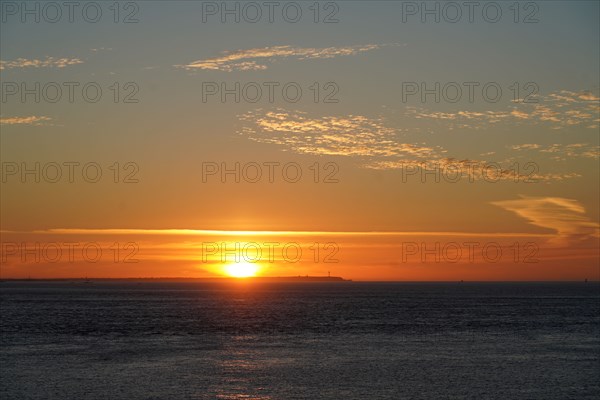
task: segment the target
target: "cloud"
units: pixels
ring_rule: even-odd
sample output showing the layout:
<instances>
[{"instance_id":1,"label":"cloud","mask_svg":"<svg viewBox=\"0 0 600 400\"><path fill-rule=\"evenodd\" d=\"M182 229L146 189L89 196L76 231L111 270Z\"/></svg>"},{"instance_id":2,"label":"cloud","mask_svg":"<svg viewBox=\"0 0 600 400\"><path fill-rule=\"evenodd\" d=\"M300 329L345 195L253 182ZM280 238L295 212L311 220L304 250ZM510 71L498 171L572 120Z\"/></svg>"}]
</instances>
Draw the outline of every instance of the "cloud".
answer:
<instances>
[{"instance_id":1,"label":"cloud","mask_svg":"<svg viewBox=\"0 0 600 400\"><path fill-rule=\"evenodd\" d=\"M546 97L547 100L556 101L563 105L570 103L575 103L591 101L597 102L600 101L600 98L596 96L590 91L573 92L566 90L560 90L562 91L552 93Z\"/></svg>"},{"instance_id":2,"label":"cloud","mask_svg":"<svg viewBox=\"0 0 600 400\"><path fill-rule=\"evenodd\" d=\"M298 111L290 112L280 109L276 110L264 112L262 110L252 111L238 117L247 124L239 133L253 140L259 142L279 145L297 153L304 154L351 156L358 156L367 157L409 155L419 157L430 157L442 150L417 144L400 143L397 137L398 130L386 126L381 118L370 118L360 115L309 117L306 113Z\"/></svg>"},{"instance_id":3,"label":"cloud","mask_svg":"<svg viewBox=\"0 0 600 400\"><path fill-rule=\"evenodd\" d=\"M29 116L25 117L12 117L4 118L0 117L0 125L30 125L37 126L46 125L45 121L46 122L52 120L50 117L44 116Z\"/></svg>"},{"instance_id":4,"label":"cloud","mask_svg":"<svg viewBox=\"0 0 600 400\"><path fill-rule=\"evenodd\" d=\"M457 175L470 180L529 182L552 182L581 177L578 173L540 173L534 168L515 169L511 160L497 162L449 157L446 150L439 146L432 146L425 143L406 143L402 137L402 130L389 127L383 117L371 118L361 115L310 117L307 112L285 110L278 108L271 111L256 110L237 116L244 124L238 133L256 142L281 146L283 150L303 154L352 157L358 159L362 167L375 170L405 170L438 171L449 174L454 180ZM570 146L570 152L586 157L591 155L590 148L579 146ZM514 150L540 149L540 145L535 144L513 145Z\"/></svg>"},{"instance_id":5,"label":"cloud","mask_svg":"<svg viewBox=\"0 0 600 400\"><path fill-rule=\"evenodd\" d=\"M545 124L552 129L562 129L568 127L579 126L590 129L598 129L600 110L599 104L600 99L589 91L575 92L562 90L545 96L532 96L529 100L537 100L539 103L524 103L521 98L518 103L505 110L475 112L466 110L461 110L453 112L434 112L423 108L407 107L406 115L418 119L427 119L448 124L448 129L486 129L491 124L505 123L538 125Z\"/></svg>"},{"instance_id":6,"label":"cloud","mask_svg":"<svg viewBox=\"0 0 600 400\"><path fill-rule=\"evenodd\" d=\"M524 168L520 171L511 166L514 162L491 162L483 160L459 159L448 156L444 148L423 143L405 143L402 130L389 127L383 117L371 118L361 115L330 116L312 117L305 112L297 111L289 111L278 108L271 111L256 110L237 116L244 124L238 133L256 142L281 146L284 151L290 151L300 154L353 157L358 159L362 167L375 170L406 170L439 171L455 176L458 172L461 178L473 180L529 182L551 182L580 177L577 173L551 173L541 174L532 168Z\"/></svg>"},{"instance_id":7,"label":"cloud","mask_svg":"<svg viewBox=\"0 0 600 400\"><path fill-rule=\"evenodd\" d=\"M552 155L551 158L555 161L564 161L568 158L583 158L600 159L600 146L596 145L592 145L585 143L575 143L571 144L553 144L544 146L539 144L523 144L510 146L511 150L522 151L537 151L541 153L546 153Z\"/></svg>"},{"instance_id":8,"label":"cloud","mask_svg":"<svg viewBox=\"0 0 600 400\"><path fill-rule=\"evenodd\" d=\"M0 60L0 70L8 69L21 68L63 68L70 65L82 64L84 62L77 58L62 58L46 57L44 60L34 59L17 58L16 60L8 61L4 61Z\"/></svg>"},{"instance_id":9,"label":"cloud","mask_svg":"<svg viewBox=\"0 0 600 400\"><path fill-rule=\"evenodd\" d=\"M465 159L459 160L454 158L444 157L425 160L421 159L406 159L390 161L375 161L365 164L366 168L378 170L403 170L409 175L416 174L416 180L427 171L431 171L444 176L443 182L456 182L463 178L472 182L477 181L496 182L505 181L535 183L536 182L552 182L581 177L581 175L574 173L550 173L540 174L533 168L522 168L523 174L512 165L505 166L501 163L481 160ZM443 178L438 178L440 182Z\"/></svg>"},{"instance_id":10,"label":"cloud","mask_svg":"<svg viewBox=\"0 0 600 400\"><path fill-rule=\"evenodd\" d=\"M234 71L265 70L271 64L279 59L293 58L298 60L319 59L326 59L341 56L349 56L358 54L364 52L379 49L385 46L391 46L384 44L369 44L365 45L338 47L316 48L307 48L293 47L288 45L258 48L223 52L221 56L207 59L194 61L184 65L175 65L175 67L182 68L188 70L216 70L229 72Z\"/></svg>"},{"instance_id":11,"label":"cloud","mask_svg":"<svg viewBox=\"0 0 600 400\"><path fill-rule=\"evenodd\" d=\"M519 145L514 145L510 147L513 148L511 149L520 151L521 150L534 150L538 149L543 146L536 144L521 144Z\"/></svg>"},{"instance_id":12,"label":"cloud","mask_svg":"<svg viewBox=\"0 0 600 400\"><path fill-rule=\"evenodd\" d=\"M558 197L530 197L522 196L522 199L512 200L498 201L490 203L504 209L513 212L519 216L526 219L530 224L541 227L550 229L556 231L556 236L551 242L557 245L565 246L571 243L600 237L600 225L585 216L585 208L576 200Z\"/></svg>"},{"instance_id":13,"label":"cloud","mask_svg":"<svg viewBox=\"0 0 600 400\"><path fill-rule=\"evenodd\" d=\"M510 115L518 119L530 119L531 117L530 115L524 112L515 109L511 111Z\"/></svg>"}]
</instances>

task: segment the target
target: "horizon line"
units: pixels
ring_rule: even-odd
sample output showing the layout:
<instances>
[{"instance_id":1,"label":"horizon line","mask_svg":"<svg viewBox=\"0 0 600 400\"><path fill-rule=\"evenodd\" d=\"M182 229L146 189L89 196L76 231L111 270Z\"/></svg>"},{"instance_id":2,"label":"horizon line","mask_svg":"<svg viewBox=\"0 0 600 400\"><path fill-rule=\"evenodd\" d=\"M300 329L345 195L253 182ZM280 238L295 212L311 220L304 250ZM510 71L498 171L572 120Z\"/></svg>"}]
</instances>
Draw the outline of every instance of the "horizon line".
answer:
<instances>
[{"instance_id":1,"label":"horizon line","mask_svg":"<svg viewBox=\"0 0 600 400\"><path fill-rule=\"evenodd\" d=\"M305 278L318 278L331 279L332 281L341 282L336 278L341 278L343 282L377 282L418 283L554 283L573 283L577 282L600 283L600 280L590 280L586 278L575 280L477 280L365 280L347 279L340 276L312 275L296 275L294 276L259 276L240 278L224 276L204 277L68 277L46 278L25 277L23 278L0 278L0 281L50 281L73 280L169 280L214 280L216 279L238 281L246 281L258 279L282 279Z\"/></svg>"}]
</instances>

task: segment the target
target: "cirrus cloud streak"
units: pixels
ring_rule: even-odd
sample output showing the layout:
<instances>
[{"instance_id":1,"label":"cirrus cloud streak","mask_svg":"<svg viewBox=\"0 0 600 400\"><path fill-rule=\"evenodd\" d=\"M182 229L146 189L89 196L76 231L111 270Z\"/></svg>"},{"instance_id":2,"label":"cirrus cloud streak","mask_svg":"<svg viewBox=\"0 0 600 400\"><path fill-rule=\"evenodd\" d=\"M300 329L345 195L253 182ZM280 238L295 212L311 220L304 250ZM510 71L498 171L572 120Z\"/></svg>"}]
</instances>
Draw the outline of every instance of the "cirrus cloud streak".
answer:
<instances>
[{"instance_id":1,"label":"cirrus cloud streak","mask_svg":"<svg viewBox=\"0 0 600 400\"><path fill-rule=\"evenodd\" d=\"M237 71L265 70L273 63L281 59L294 59L298 60L321 59L329 59L341 56L347 56L356 55L360 53L379 49L385 46L397 46L400 44L368 44L364 45L347 46L339 47L311 48L294 47L286 45L222 52L220 56L206 59L198 60L182 65L175 65L175 67L192 71L195 70L215 70L228 72Z\"/></svg>"}]
</instances>

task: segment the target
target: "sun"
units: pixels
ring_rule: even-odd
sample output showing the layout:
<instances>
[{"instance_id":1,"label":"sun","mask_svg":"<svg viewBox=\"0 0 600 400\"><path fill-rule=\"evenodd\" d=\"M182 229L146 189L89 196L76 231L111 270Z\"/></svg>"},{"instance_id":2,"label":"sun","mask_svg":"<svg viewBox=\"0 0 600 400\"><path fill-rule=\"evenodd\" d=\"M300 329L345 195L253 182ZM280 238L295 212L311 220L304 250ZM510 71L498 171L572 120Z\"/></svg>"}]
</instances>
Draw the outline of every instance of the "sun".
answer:
<instances>
[{"instance_id":1,"label":"sun","mask_svg":"<svg viewBox=\"0 0 600 400\"><path fill-rule=\"evenodd\" d=\"M246 278L255 276L259 269L259 267L257 264L248 262L241 262L229 264L225 266L225 270L226 274L232 277L239 278Z\"/></svg>"}]
</instances>

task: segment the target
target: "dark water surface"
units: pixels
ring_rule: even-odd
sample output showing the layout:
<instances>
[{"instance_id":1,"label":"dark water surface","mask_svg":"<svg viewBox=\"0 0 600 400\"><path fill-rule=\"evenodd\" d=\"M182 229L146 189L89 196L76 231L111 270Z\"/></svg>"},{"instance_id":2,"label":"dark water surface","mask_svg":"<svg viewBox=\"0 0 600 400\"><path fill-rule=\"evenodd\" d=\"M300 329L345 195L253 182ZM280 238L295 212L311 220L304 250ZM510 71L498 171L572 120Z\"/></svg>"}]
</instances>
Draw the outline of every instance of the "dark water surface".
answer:
<instances>
[{"instance_id":1,"label":"dark water surface","mask_svg":"<svg viewBox=\"0 0 600 400\"><path fill-rule=\"evenodd\" d=\"M228 283L102 282L23 282L0 283L0 399L413 399L595 399L600 393L600 286L596 283L331 283Z\"/></svg>"}]
</instances>

